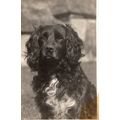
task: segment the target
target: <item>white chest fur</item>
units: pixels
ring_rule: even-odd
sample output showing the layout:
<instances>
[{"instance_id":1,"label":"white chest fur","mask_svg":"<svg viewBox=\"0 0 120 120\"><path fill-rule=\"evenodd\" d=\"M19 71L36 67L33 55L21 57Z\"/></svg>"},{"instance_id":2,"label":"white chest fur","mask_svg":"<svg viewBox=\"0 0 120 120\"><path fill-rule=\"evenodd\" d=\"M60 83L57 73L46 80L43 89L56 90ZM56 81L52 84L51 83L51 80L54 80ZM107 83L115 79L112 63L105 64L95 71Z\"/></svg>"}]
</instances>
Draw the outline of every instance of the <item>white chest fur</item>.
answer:
<instances>
[{"instance_id":1,"label":"white chest fur","mask_svg":"<svg viewBox=\"0 0 120 120\"><path fill-rule=\"evenodd\" d=\"M53 78L50 83L49 85L45 90L45 91L48 95L46 102L46 104L50 105L53 109L55 114L56 114L57 118L58 116L62 117L60 116L64 117L65 114L68 114L68 110L74 106L75 106L76 102L75 101L72 97L70 97L66 94L63 95L61 100L58 100L56 97L56 92L58 88L57 89L57 84L58 86L59 82L57 78Z\"/></svg>"}]
</instances>

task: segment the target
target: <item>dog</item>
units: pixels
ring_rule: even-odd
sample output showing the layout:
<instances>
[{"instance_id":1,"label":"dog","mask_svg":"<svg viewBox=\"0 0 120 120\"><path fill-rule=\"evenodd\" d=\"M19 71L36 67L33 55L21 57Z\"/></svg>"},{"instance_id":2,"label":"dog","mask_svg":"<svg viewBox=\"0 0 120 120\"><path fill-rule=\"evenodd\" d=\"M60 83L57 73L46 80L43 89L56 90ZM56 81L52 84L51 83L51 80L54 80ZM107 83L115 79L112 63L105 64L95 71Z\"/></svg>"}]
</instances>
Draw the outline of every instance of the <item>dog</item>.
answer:
<instances>
[{"instance_id":1,"label":"dog","mask_svg":"<svg viewBox=\"0 0 120 120\"><path fill-rule=\"evenodd\" d=\"M87 77L84 73L82 69L80 64L79 59L84 56L82 52L83 47L84 49L83 42L76 32L73 29L70 25L66 25L56 24L57 25L52 25L40 26L34 30L29 39L26 43L27 52L26 57L28 66L32 69L30 70L34 71L38 73L33 78L32 85L33 89L36 94L35 100L36 104L38 107L41 114L41 118L44 119L89 119L96 118L97 106L96 101L97 103L96 96L96 89L94 85L89 81Z\"/></svg>"}]
</instances>

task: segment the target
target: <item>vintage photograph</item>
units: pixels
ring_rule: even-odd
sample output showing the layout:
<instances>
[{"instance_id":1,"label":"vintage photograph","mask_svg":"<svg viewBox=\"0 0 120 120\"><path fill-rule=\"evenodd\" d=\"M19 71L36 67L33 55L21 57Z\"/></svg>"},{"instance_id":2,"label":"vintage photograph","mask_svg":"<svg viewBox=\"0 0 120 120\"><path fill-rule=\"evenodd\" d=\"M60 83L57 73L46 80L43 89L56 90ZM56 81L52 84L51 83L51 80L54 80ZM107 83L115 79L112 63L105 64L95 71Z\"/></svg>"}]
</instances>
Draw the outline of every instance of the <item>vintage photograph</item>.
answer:
<instances>
[{"instance_id":1,"label":"vintage photograph","mask_svg":"<svg viewBox=\"0 0 120 120\"><path fill-rule=\"evenodd\" d=\"M97 93L96 64L96 4L96 0L21 0L21 119L24 120L54 119L77 119L98 120L98 97Z\"/></svg>"}]
</instances>

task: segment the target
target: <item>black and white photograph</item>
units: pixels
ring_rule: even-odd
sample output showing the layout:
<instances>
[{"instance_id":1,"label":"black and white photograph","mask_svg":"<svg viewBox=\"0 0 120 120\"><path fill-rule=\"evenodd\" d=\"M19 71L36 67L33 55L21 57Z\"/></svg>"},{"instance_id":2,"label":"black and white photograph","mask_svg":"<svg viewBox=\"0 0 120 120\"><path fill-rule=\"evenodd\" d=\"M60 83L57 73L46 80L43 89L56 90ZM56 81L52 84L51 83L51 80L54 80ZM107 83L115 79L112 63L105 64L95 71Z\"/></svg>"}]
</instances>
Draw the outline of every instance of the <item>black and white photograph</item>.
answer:
<instances>
[{"instance_id":1,"label":"black and white photograph","mask_svg":"<svg viewBox=\"0 0 120 120\"><path fill-rule=\"evenodd\" d=\"M0 120L52 120L70 120L120 120L119 110L120 106L120 74L119 70L120 62L120 57L119 53L120 49L120 32L119 28L120 24L120 1L116 0L1 0L0 3L0 66Z\"/></svg>"},{"instance_id":2,"label":"black and white photograph","mask_svg":"<svg viewBox=\"0 0 120 120\"><path fill-rule=\"evenodd\" d=\"M99 107L97 90L96 65L97 62L96 55L96 0L21 0L21 120L29 120L52 119L77 119L98 120L98 105Z\"/></svg>"}]
</instances>

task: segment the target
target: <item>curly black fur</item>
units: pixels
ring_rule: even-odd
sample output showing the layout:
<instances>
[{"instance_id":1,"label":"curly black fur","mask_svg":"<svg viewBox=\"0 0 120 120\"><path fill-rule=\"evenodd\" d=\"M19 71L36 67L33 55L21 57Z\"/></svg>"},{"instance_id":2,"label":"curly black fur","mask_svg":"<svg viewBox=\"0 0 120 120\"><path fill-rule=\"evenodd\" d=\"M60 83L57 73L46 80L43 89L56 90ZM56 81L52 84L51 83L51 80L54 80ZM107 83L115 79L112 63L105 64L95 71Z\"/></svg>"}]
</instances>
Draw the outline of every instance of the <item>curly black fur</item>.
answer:
<instances>
[{"instance_id":1,"label":"curly black fur","mask_svg":"<svg viewBox=\"0 0 120 120\"><path fill-rule=\"evenodd\" d=\"M42 118L53 118L67 119L71 118L74 119L85 118L83 119L92 118L96 118L96 89L88 80L81 67L80 66L79 59L84 55L80 52L83 48L83 44L82 40L78 37L77 33L72 29L70 25L49 25L47 26L39 26L32 34L30 38L27 42L26 44L27 52L27 62L32 71L37 71L38 75L34 76L32 84L34 90L36 94L35 100L38 107L40 111ZM45 47L51 44L52 42L52 53L51 51L47 51L48 47ZM48 91L52 93L49 95ZM62 108L60 108L56 106L60 106ZM49 103L47 102L52 102L53 103ZM60 41L62 42L57 42Z\"/></svg>"}]
</instances>

